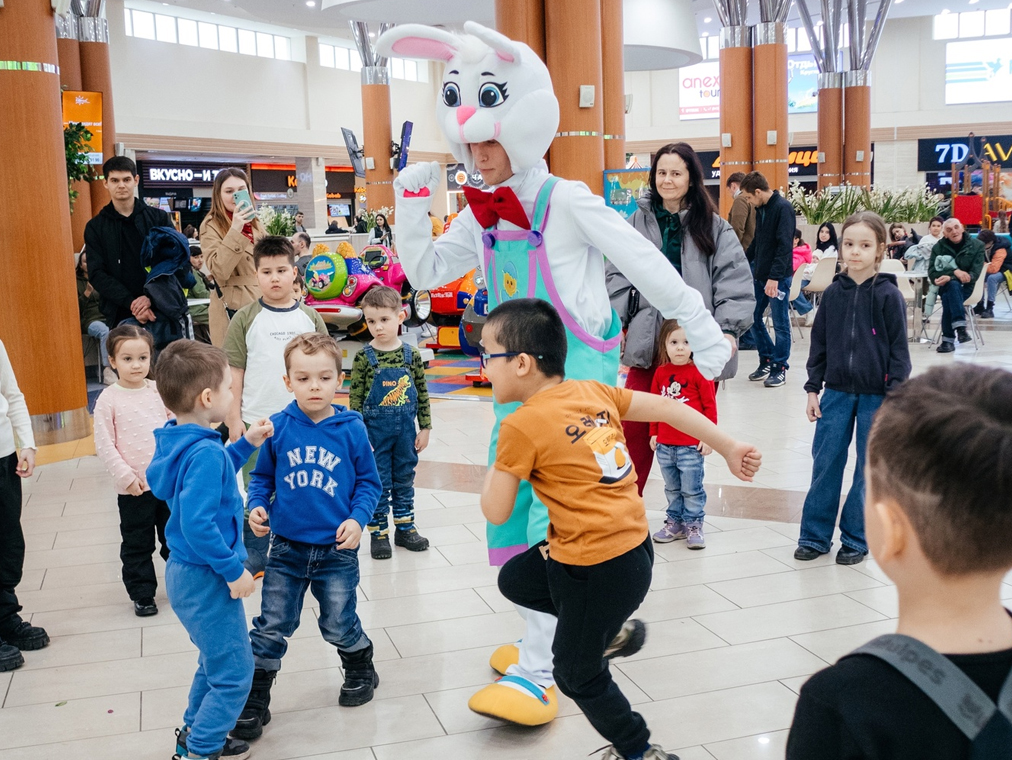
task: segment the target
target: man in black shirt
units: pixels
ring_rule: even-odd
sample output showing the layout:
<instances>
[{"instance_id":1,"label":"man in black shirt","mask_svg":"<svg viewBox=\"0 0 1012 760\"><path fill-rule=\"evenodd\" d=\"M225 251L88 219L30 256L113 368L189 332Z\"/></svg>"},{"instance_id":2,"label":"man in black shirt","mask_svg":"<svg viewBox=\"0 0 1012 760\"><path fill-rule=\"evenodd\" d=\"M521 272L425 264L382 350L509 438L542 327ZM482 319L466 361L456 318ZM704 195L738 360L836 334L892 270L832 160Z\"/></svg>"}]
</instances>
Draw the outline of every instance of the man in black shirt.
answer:
<instances>
[{"instance_id":1,"label":"man in black shirt","mask_svg":"<svg viewBox=\"0 0 1012 760\"><path fill-rule=\"evenodd\" d=\"M1012 671L1012 618L1001 602L1002 579L1012 566L1012 470L1012 405L1012 373L963 363L934 369L907 382L888 396L877 414L868 443L866 526L869 549L881 568L896 584L899 597L898 631L940 652L995 703ZM952 719L904 673L878 656L863 653L849 656L812 677L802 689L788 742L787 760L967 760L1012 758L1012 719L997 713L973 744ZM920 672L942 672L915 656ZM947 678L934 678L957 694L955 681Z\"/></svg>"},{"instance_id":2,"label":"man in black shirt","mask_svg":"<svg viewBox=\"0 0 1012 760\"><path fill-rule=\"evenodd\" d=\"M140 260L140 252L147 233L154 226L173 226L165 211L147 206L134 195L139 180L135 163L127 157L117 156L106 161L103 167L106 185L112 200L85 227L85 244L88 258L89 280L100 296L101 308L106 321L111 328L132 317L142 325L155 320L150 300L143 292L147 274Z\"/></svg>"}]
</instances>

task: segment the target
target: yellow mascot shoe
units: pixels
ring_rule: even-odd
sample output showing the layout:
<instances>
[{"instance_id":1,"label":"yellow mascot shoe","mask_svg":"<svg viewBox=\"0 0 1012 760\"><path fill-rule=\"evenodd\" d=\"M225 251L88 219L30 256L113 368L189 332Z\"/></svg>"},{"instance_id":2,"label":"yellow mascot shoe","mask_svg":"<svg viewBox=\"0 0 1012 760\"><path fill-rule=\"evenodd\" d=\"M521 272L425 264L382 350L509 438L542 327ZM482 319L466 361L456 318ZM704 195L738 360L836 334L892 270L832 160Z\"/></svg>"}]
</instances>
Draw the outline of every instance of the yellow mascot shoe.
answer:
<instances>
[{"instance_id":1,"label":"yellow mascot shoe","mask_svg":"<svg viewBox=\"0 0 1012 760\"><path fill-rule=\"evenodd\" d=\"M515 644L507 644L496 649L489 661L490 667L501 675L506 675L509 667L519 663L519 647Z\"/></svg>"},{"instance_id":2,"label":"yellow mascot shoe","mask_svg":"<svg viewBox=\"0 0 1012 760\"><path fill-rule=\"evenodd\" d=\"M551 722L558 714L558 703L554 685L545 690L528 680L517 676L504 676L473 695L468 703L470 709L479 714L524 726L538 726Z\"/></svg>"}]
</instances>

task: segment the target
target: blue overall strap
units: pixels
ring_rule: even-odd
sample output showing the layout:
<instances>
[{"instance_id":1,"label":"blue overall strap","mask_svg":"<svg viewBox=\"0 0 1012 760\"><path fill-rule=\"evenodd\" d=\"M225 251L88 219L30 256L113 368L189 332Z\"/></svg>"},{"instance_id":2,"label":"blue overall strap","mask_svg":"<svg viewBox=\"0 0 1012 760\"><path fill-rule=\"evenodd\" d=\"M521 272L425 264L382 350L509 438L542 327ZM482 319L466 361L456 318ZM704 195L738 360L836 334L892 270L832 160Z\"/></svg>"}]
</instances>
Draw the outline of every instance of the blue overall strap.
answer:
<instances>
[{"instance_id":1,"label":"blue overall strap","mask_svg":"<svg viewBox=\"0 0 1012 760\"><path fill-rule=\"evenodd\" d=\"M413 362L412 351L411 346L404 342L402 345L403 350L404 362L406 368L410 370Z\"/></svg>"},{"instance_id":2,"label":"blue overall strap","mask_svg":"<svg viewBox=\"0 0 1012 760\"><path fill-rule=\"evenodd\" d=\"M548 178L543 184L536 198L532 222L532 230L540 233L546 220L550 206L550 198L555 186L560 180L560 178L550 174Z\"/></svg>"},{"instance_id":3,"label":"blue overall strap","mask_svg":"<svg viewBox=\"0 0 1012 760\"><path fill-rule=\"evenodd\" d=\"M372 346L367 343L362 350L365 354L370 364L374 370L378 368L378 358L376 353Z\"/></svg>"},{"instance_id":4,"label":"blue overall strap","mask_svg":"<svg viewBox=\"0 0 1012 760\"><path fill-rule=\"evenodd\" d=\"M990 726L993 718L1001 722L1002 715L1008 723L1008 729L1012 731L1012 674L1005 683L996 705L978 685L950 660L919 640L900 634L888 634L877 638L857 649L849 655L869 655L882 660L893 667L912 682L939 707L964 735L973 742L987 729L1002 730L997 726Z\"/></svg>"}]
</instances>

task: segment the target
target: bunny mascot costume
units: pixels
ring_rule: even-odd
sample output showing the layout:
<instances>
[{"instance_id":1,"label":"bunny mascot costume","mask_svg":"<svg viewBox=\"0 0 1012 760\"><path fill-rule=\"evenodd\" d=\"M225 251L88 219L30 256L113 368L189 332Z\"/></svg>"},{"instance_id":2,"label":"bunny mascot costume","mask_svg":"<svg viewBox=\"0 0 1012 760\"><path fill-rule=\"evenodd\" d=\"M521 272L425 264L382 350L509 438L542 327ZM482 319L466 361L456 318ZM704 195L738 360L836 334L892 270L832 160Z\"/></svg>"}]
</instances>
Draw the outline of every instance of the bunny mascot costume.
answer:
<instances>
[{"instance_id":1,"label":"bunny mascot costume","mask_svg":"<svg viewBox=\"0 0 1012 760\"><path fill-rule=\"evenodd\" d=\"M472 173L475 166L470 145L497 140L509 158L513 175L487 195L487 205L500 211L491 220L474 198L444 234L433 242L428 212L443 169L437 162L409 165L394 181L399 258L413 287L434 289L480 265L485 274L490 308L512 297L537 297L553 303L568 329L567 378L616 383L622 325L611 307L605 281L605 255L668 318L677 318L688 334L696 364L706 377L715 377L730 358L731 348L697 292L687 287L659 250L582 183L552 177L543 159L559 127L559 108L547 67L528 46L469 21L462 36L422 25L400 25L382 35L376 44L380 55L446 62L437 114L454 156ZM550 722L557 713L551 652L557 619L544 613L520 609L528 627L521 643L498 648L489 664L505 676L475 694L468 704L473 711L528 726ZM514 511L505 525L487 527L490 563L498 566L547 537L548 511L534 496L529 483L522 482ZM498 423L518 405L495 405L497 423L490 444L490 464L495 458Z\"/></svg>"}]
</instances>

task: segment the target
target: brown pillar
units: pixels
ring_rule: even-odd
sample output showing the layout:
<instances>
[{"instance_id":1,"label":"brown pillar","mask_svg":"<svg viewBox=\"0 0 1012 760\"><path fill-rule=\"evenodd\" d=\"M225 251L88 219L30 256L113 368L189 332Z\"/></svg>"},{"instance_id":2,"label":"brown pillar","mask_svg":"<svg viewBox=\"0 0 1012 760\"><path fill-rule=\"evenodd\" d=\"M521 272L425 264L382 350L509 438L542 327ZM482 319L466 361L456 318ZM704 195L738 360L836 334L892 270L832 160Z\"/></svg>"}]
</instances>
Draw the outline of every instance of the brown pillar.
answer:
<instances>
[{"instance_id":1,"label":"brown pillar","mask_svg":"<svg viewBox=\"0 0 1012 760\"><path fill-rule=\"evenodd\" d=\"M560 107L560 127L549 153L553 175L585 182L595 194L603 195L604 144L602 51L601 46L601 8L599 3L582 0L551 0L545 7L546 59ZM593 86L594 106L583 108L579 106L580 88L583 84Z\"/></svg>"},{"instance_id":2,"label":"brown pillar","mask_svg":"<svg viewBox=\"0 0 1012 760\"><path fill-rule=\"evenodd\" d=\"M511 39L526 43L544 61L546 56L545 37L545 0L495 0L495 20L496 30Z\"/></svg>"},{"instance_id":3,"label":"brown pillar","mask_svg":"<svg viewBox=\"0 0 1012 760\"><path fill-rule=\"evenodd\" d=\"M393 172L390 166L391 150L391 119L389 71L385 66L362 67L363 147L366 164L366 194L368 209L374 210L385 206L394 209ZM374 168L369 168L370 158Z\"/></svg>"},{"instance_id":4,"label":"brown pillar","mask_svg":"<svg viewBox=\"0 0 1012 760\"><path fill-rule=\"evenodd\" d=\"M755 28L755 44L753 50L754 129L753 158L754 169L761 172L768 180L771 188L785 190L788 184L788 85L787 50L782 22L759 23Z\"/></svg>"},{"instance_id":5,"label":"brown pillar","mask_svg":"<svg viewBox=\"0 0 1012 760\"><path fill-rule=\"evenodd\" d=\"M618 170L626 168L626 152L623 29L623 0L601 0L602 67L603 79L604 168L608 170Z\"/></svg>"},{"instance_id":6,"label":"brown pillar","mask_svg":"<svg viewBox=\"0 0 1012 760\"><path fill-rule=\"evenodd\" d=\"M751 41L751 28L746 26L732 26L721 29L720 48L720 131L722 140L721 161L720 214L726 219L734 199L726 185L728 177L737 172L749 173L753 167L753 65Z\"/></svg>"},{"instance_id":7,"label":"brown pillar","mask_svg":"<svg viewBox=\"0 0 1012 760\"><path fill-rule=\"evenodd\" d=\"M83 90L78 33L78 17L70 14L66 16L56 16L57 47L60 71L60 84L62 89L77 91ZM86 180L79 180L72 183L71 187L78 194L71 212L72 242L75 251L80 251L83 246L85 226L92 216L91 184Z\"/></svg>"},{"instance_id":8,"label":"brown pillar","mask_svg":"<svg viewBox=\"0 0 1012 760\"><path fill-rule=\"evenodd\" d=\"M871 92L869 84L869 73L865 71L851 71L846 73L844 112L844 181L851 185L870 188L871 184L871 167L870 108Z\"/></svg>"},{"instance_id":9,"label":"brown pillar","mask_svg":"<svg viewBox=\"0 0 1012 760\"><path fill-rule=\"evenodd\" d=\"M0 47L5 63L0 69L0 134L17 149L6 151L0 169L0 245L6 274L16 273L16 286L6 288L0 307L0 332L31 414L37 445L84 438L90 431L71 242L57 49L51 0L20 0L0 6ZM25 179L31 177L31 192L25 192Z\"/></svg>"},{"instance_id":10,"label":"brown pillar","mask_svg":"<svg viewBox=\"0 0 1012 760\"><path fill-rule=\"evenodd\" d=\"M82 89L86 91L101 92L103 96L102 117L103 145L103 160L106 161L115 156L116 131L115 126L109 43L108 23L106 19L98 16L84 16L79 19L80 54L82 81ZM111 201L102 179L91 182L92 214L95 215Z\"/></svg>"},{"instance_id":11,"label":"brown pillar","mask_svg":"<svg viewBox=\"0 0 1012 760\"><path fill-rule=\"evenodd\" d=\"M819 156L818 175L818 189L843 184L843 75L838 73L822 73L819 77L820 88L818 98L818 127L817 140Z\"/></svg>"}]
</instances>

